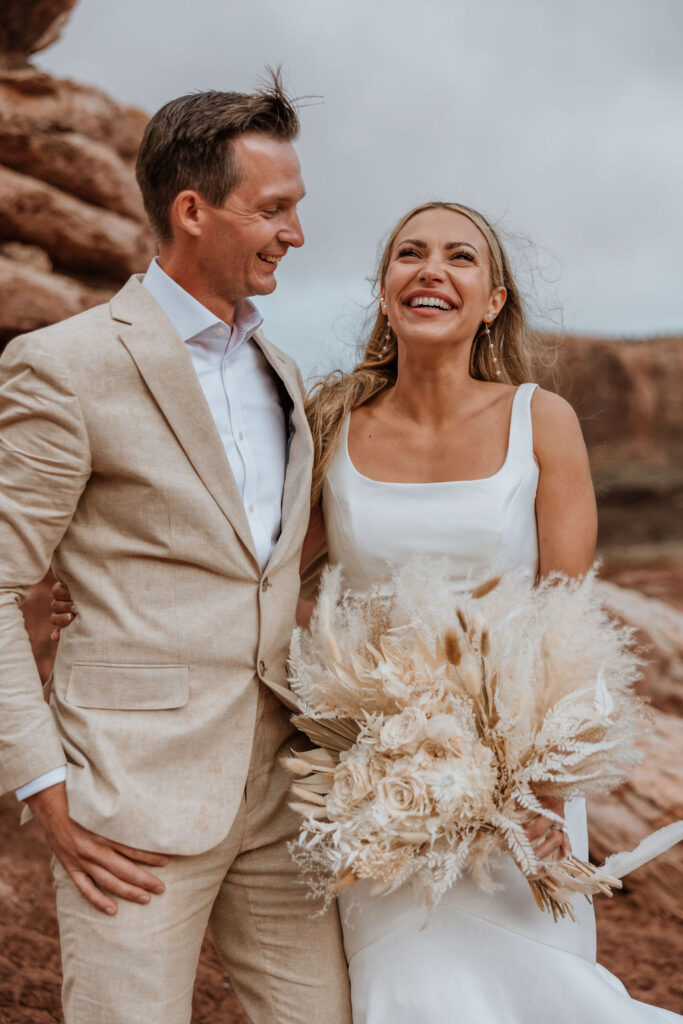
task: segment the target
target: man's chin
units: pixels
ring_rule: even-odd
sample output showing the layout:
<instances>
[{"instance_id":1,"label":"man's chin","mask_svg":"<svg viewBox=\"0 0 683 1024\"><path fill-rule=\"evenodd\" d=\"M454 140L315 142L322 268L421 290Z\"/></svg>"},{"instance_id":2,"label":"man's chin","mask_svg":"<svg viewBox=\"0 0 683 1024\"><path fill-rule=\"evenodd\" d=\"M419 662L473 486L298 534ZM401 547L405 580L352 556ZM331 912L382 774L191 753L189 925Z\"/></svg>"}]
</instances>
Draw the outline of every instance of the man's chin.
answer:
<instances>
[{"instance_id":1,"label":"man's chin","mask_svg":"<svg viewBox=\"0 0 683 1024\"><path fill-rule=\"evenodd\" d=\"M277 288L277 281L273 273L269 278L259 280L258 285L255 285L253 292L250 294L259 295L266 295L271 293Z\"/></svg>"}]
</instances>

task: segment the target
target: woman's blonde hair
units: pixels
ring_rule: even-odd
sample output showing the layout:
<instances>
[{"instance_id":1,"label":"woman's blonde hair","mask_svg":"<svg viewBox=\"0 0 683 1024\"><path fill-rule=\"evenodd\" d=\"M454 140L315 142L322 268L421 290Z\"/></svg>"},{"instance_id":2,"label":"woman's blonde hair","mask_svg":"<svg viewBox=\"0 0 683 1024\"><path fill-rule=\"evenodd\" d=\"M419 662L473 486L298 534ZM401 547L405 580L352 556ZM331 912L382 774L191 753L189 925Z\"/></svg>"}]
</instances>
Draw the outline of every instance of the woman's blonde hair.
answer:
<instances>
[{"instance_id":1,"label":"woman's blonde hair","mask_svg":"<svg viewBox=\"0 0 683 1024\"><path fill-rule=\"evenodd\" d=\"M475 379L519 384L530 379L530 351L531 341L521 298L511 272L508 259L497 233L481 213L461 204L435 201L422 204L406 213L395 226L385 245L373 284L377 310L361 360L351 372L333 371L314 385L307 398L306 411L313 437L315 454L311 500L313 508L319 502L324 478L337 446L345 418L354 409L397 380L397 339L379 302L379 293L387 272L396 238L410 220L422 212L433 209L449 210L466 216L481 232L486 239L490 256L491 288L504 286L507 292L506 302L490 328L491 349L482 324L473 341L470 356L470 375Z\"/></svg>"}]
</instances>

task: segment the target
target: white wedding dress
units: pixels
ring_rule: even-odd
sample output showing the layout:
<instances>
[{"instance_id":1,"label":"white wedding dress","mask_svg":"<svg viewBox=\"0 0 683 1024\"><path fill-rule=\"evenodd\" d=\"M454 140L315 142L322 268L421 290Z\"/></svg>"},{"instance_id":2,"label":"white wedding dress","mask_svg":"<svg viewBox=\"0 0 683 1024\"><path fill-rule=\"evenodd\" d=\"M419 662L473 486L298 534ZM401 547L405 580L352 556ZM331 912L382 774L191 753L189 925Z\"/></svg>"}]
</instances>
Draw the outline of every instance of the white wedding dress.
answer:
<instances>
[{"instance_id":1,"label":"white wedding dress","mask_svg":"<svg viewBox=\"0 0 683 1024\"><path fill-rule=\"evenodd\" d=\"M466 876L455 884L429 916L408 883L390 895L372 896L370 883L359 883L340 895L339 904L351 983L354 1024L573 1024L650 1024L681 1019L678 1015L632 1000L618 980L597 964L593 906L582 896L575 900L578 923L539 911L526 881L510 859L502 858L499 880L505 888L493 895L483 894ZM539 560L534 505L539 472L534 458L530 406L534 383L520 386L513 399L507 455L501 470L486 479L422 484L378 482L363 476L353 466L348 451L348 419L324 486L323 503L330 561L343 563L346 586L358 592L383 583L388 567L418 556L449 555L457 572L453 585L467 590L502 570L517 570L535 577ZM584 801L574 801L566 807L566 823L574 852L584 859L588 854Z\"/></svg>"}]
</instances>

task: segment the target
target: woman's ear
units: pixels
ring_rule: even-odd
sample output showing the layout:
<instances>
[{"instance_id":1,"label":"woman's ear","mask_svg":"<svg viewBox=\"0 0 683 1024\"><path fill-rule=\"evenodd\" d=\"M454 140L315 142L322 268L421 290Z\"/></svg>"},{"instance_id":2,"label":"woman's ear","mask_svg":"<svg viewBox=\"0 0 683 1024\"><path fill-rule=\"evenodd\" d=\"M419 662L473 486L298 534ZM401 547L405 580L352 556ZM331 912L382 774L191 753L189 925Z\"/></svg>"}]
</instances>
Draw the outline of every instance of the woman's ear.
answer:
<instances>
[{"instance_id":1,"label":"woman's ear","mask_svg":"<svg viewBox=\"0 0 683 1024\"><path fill-rule=\"evenodd\" d=\"M489 301L488 307L485 319L489 322L496 318L504 306L507 296L507 289L503 286L499 286L492 291Z\"/></svg>"}]
</instances>

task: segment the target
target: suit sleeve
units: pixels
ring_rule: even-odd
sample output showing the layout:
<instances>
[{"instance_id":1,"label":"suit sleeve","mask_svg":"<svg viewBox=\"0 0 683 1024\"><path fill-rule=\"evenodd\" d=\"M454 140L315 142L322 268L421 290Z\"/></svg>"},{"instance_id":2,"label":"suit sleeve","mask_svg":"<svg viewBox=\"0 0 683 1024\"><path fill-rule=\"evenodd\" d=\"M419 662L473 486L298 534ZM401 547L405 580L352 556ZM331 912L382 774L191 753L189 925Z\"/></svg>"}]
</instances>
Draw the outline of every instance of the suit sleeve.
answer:
<instances>
[{"instance_id":1,"label":"suit sleeve","mask_svg":"<svg viewBox=\"0 0 683 1024\"><path fill-rule=\"evenodd\" d=\"M17 788L66 762L61 742L49 709L42 696L42 689L20 608L30 586L40 581L48 570L53 554L70 522L91 472L89 443L81 406L69 380L69 371L60 364L58 348L35 334L13 341L0 359L0 792Z\"/></svg>"}]
</instances>

